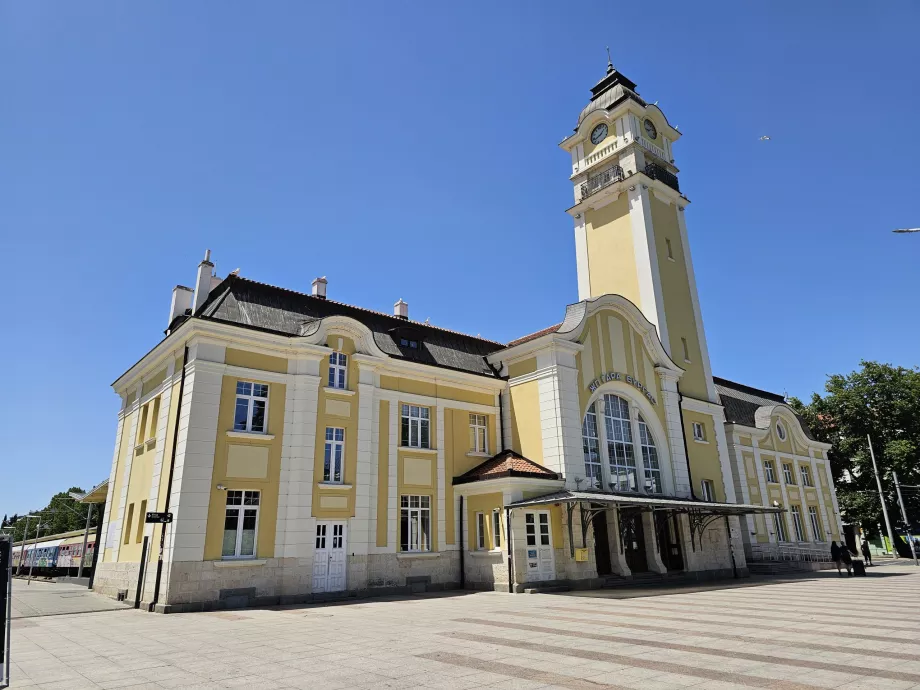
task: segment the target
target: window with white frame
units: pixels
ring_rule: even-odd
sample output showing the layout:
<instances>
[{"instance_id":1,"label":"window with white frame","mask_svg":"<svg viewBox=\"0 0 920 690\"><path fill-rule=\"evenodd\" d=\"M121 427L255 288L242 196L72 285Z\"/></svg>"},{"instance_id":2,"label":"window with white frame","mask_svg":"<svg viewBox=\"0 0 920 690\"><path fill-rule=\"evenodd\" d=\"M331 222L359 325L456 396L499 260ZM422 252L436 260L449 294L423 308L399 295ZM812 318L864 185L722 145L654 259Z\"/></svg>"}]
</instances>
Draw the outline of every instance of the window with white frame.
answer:
<instances>
[{"instance_id":1,"label":"window with white frame","mask_svg":"<svg viewBox=\"0 0 920 690\"><path fill-rule=\"evenodd\" d=\"M701 483L702 500L709 502L715 502L714 484L712 480L704 479L700 481Z\"/></svg>"},{"instance_id":2,"label":"window with white frame","mask_svg":"<svg viewBox=\"0 0 920 690\"><path fill-rule=\"evenodd\" d=\"M662 487L661 472L657 449L648 427L641 414L638 417L638 424L642 456L645 475L645 491L652 493L660 493L663 491Z\"/></svg>"},{"instance_id":3,"label":"window with white frame","mask_svg":"<svg viewBox=\"0 0 920 690\"><path fill-rule=\"evenodd\" d=\"M776 429L779 439L784 441L786 438L786 431L784 425L780 422L776 422Z\"/></svg>"},{"instance_id":4,"label":"window with white frame","mask_svg":"<svg viewBox=\"0 0 920 690\"><path fill-rule=\"evenodd\" d=\"M791 464L787 463L783 463L783 470L784 480L787 485L795 485L796 483L795 476Z\"/></svg>"},{"instance_id":5,"label":"window with white frame","mask_svg":"<svg viewBox=\"0 0 920 690\"><path fill-rule=\"evenodd\" d=\"M430 448L430 409L425 407L403 404L401 420L401 445L406 447L425 448Z\"/></svg>"},{"instance_id":6,"label":"window with white frame","mask_svg":"<svg viewBox=\"0 0 920 690\"><path fill-rule=\"evenodd\" d=\"M430 551L430 496L424 495L405 495L400 497L400 512L401 550L405 552L425 552Z\"/></svg>"},{"instance_id":7,"label":"window with white frame","mask_svg":"<svg viewBox=\"0 0 920 690\"><path fill-rule=\"evenodd\" d=\"M795 505L791 505L791 511L793 520L793 524L795 532L796 540L800 542L805 541L804 531L801 513L799 506Z\"/></svg>"},{"instance_id":8,"label":"window with white frame","mask_svg":"<svg viewBox=\"0 0 920 690\"><path fill-rule=\"evenodd\" d=\"M813 485L812 481L809 467L806 465L801 465L800 470L802 481L803 486L812 487Z\"/></svg>"},{"instance_id":9,"label":"window with white frame","mask_svg":"<svg viewBox=\"0 0 920 690\"><path fill-rule=\"evenodd\" d=\"M258 433L265 433L267 412L268 393L269 385L243 381L237 381L234 423L234 431L240 431Z\"/></svg>"},{"instance_id":10,"label":"window with white frame","mask_svg":"<svg viewBox=\"0 0 920 690\"><path fill-rule=\"evenodd\" d=\"M482 512L476 512L476 548L479 550L486 550L486 525L485 514Z\"/></svg>"},{"instance_id":11,"label":"window with white frame","mask_svg":"<svg viewBox=\"0 0 920 690\"><path fill-rule=\"evenodd\" d=\"M254 558L256 554L256 543L260 498L260 491L252 491L228 490L227 494L222 551L222 557L227 559L238 558Z\"/></svg>"},{"instance_id":12,"label":"window with white frame","mask_svg":"<svg viewBox=\"0 0 920 690\"><path fill-rule=\"evenodd\" d=\"M786 542L787 540L785 521L781 513L774 513L774 524L777 540L779 542Z\"/></svg>"},{"instance_id":13,"label":"window with white frame","mask_svg":"<svg viewBox=\"0 0 920 690\"><path fill-rule=\"evenodd\" d=\"M598 435L597 418L595 411L595 402L588 407L583 423L583 447L586 478L588 482L587 488L600 489L603 483L599 439Z\"/></svg>"},{"instance_id":14,"label":"window with white frame","mask_svg":"<svg viewBox=\"0 0 920 690\"><path fill-rule=\"evenodd\" d=\"M808 506L809 514L812 530L814 540L819 542L824 541L824 537L818 515L816 506Z\"/></svg>"},{"instance_id":15,"label":"window with white frame","mask_svg":"<svg viewBox=\"0 0 920 690\"><path fill-rule=\"evenodd\" d=\"M765 460L763 461L765 476L765 478L768 483L777 483L774 464L772 460Z\"/></svg>"},{"instance_id":16,"label":"window with white frame","mask_svg":"<svg viewBox=\"0 0 920 690\"><path fill-rule=\"evenodd\" d=\"M340 483L344 482L344 436L345 432L344 428L331 427L327 427L325 439L324 470L323 482Z\"/></svg>"},{"instance_id":17,"label":"window with white frame","mask_svg":"<svg viewBox=\"0 0 920 690\"><path fill-rule=\"evenodd\" d=\"M628 403L625 399L609 394L604 396L604 416L611 489L615 491L638 491L638 486L635 456Z\"/></svg>"},{"instance_id":18,"label":"window with white frame","mask_svg":"<svg viewBox=\"0 0 920 690\"><path fill-rule=\"evenodd\" d=\"M329 357L328 388L345 389L347 382L347 355L339 352L332 352Z\"/></svg>"},{"instance_id":19,"label":"window with white frame","mask_svg":"<svg viewBox=\"0 0 920 690\"><path fill-rule=\"evenodd\" d=\"M501 549L501 511L498 509L493 509L492 514L492 545L493 549Z\"/></svg>"},{"instance_id":20,"label":"window with white frame","mask_svg":"<svg viewBox=\"0 0 920 690\"><path fill-rule=\"evenodd\" d=\"M485 415L469 413L470 452L488 454L487 441L487 420Z\"/></svg>"},{"instance_id":21,"label":"window with white frame","mask_svg":"<svg viewBox=\"0 0 920 690\"><path fill-rule=\"evenodd\" d=\"M696 422L692 422L692 427L693 439L696 441L706 441L705 433L705 429L702 423Z\"/></svg>"}]
</instances>

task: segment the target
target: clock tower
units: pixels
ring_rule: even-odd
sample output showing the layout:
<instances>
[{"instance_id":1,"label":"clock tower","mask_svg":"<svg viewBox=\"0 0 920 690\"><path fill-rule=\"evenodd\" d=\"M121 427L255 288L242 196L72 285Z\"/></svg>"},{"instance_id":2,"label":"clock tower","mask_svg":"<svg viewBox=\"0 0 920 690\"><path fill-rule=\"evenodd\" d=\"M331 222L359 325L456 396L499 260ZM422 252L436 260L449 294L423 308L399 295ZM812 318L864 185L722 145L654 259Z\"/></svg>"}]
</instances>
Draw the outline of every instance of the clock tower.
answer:
<instances>
[{"instance_id":1,"label":"clock tower","mask_svg":"<svg viewBox=\"0 0 920 690\"><path fill-rule=\"evenodd\" d=\"M683 395L718 405L719 400L713 383L684 217L688 200L681 192L672 147L682 134L669 123L658 104L648 104L638 93L636 84L608 63L606 74L591 90L590 102L581 111L574 132L559 145L571 154L575 206L567 211L574 218L579 300L587 300L606 294L619 294L632 301L657 328L660 339L675 363L686 371L679 381Z\"/></svg>"}]
</instances>

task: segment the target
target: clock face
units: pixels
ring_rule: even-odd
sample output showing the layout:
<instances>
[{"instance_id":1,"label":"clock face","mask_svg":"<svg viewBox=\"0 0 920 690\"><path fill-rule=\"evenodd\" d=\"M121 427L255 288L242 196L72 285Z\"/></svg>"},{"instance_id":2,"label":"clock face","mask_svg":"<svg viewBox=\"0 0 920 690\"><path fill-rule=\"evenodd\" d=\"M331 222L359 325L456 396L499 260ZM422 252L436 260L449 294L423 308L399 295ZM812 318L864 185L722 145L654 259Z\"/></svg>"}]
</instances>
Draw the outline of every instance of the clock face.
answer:
<instances>
[{"instance_id":1,"label":"clock face","mask_svg":"<svg viewBox=\"0 0 920 690\"><path fill-rule=\"evenodd\" d=\"M644 128L647 135L652 139L657 139L657 130L653 122L649 119L644 119Z\"/></svg>"},{"instance_id":2,"label":"clock face","mask_svg":"<svg viewBox=\"0 0 920 690\"><path fill-rule=\"evenodd\" d=\"M596 145L598 144L606 138L608 132L608 128L606 124L603 123L596 126L592 131L590 137L591 142Z\"/></svg>"}]
</instances>

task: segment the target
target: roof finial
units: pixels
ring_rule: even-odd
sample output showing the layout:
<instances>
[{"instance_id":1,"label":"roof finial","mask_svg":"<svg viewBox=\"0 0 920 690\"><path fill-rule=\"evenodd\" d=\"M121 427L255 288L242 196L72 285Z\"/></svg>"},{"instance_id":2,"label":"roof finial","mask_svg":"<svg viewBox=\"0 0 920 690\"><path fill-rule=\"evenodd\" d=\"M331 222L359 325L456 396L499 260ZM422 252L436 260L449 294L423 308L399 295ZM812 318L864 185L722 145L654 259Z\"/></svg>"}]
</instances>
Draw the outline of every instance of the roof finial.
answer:
<instances>
[{"instance_id":1,"label":"roof finial","mask_svg":"<svg viewBox=\"0 0 920 690\"><path fill-rule=\"evenodd\" d=\"M611 56L609 46L607 46L606 49L608 58L608 62L607 71L609 73L613 72L615 68L614 67Z\"/></svg>"}]
</instances>

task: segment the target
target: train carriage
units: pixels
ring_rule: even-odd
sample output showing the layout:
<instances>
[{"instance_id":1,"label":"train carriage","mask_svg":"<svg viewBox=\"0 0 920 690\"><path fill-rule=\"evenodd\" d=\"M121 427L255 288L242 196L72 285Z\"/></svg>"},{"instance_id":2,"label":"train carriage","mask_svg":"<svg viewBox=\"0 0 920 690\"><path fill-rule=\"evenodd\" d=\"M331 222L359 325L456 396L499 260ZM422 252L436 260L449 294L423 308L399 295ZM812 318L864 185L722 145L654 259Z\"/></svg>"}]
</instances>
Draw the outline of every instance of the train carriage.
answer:
<instances>
[{"instance_id":1,"label":"train carriage","mask_svg":"<svg viewBox=\"0 0 920 690\"><path fill-rule=\"evenodd\" d=\"M77 574L82 556L84 535L82 530L52 536L34 543L30 542L23 545L20 541L13 545L12 566L14 570L23 569L31 569L34 575L48 575ZM87 540L85 568L91 567L95 545L95 534L91 534Z\"/></svg>"}]
</instances>

